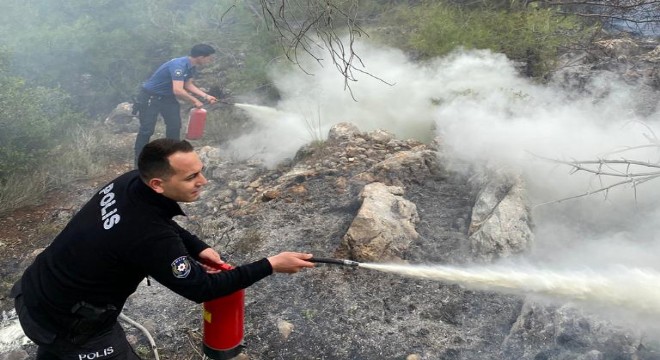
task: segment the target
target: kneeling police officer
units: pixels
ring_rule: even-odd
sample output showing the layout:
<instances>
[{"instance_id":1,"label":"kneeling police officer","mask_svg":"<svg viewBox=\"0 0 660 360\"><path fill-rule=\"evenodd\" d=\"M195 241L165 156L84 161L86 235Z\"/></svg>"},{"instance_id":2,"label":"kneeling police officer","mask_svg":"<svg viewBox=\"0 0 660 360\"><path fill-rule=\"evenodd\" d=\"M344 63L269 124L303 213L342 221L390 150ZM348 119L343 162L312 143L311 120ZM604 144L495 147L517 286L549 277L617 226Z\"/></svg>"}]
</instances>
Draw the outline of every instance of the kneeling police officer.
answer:
<instances>
[{"instance_id":1,"label":"kneeling police officer","mask_svg":"<svg viewBox=\"0 0 660 360\"><path fill-rule=\"evenodd\" d=\"M172 139L158 139L145 146L138 159L138 169L125 173L104 186L89 200L45 250L37 256L11 291L22 327L26 335L38 345L37 359L86 359L91 356L97 359L139 359L129 344L117 319L126 301L145 277L150 276L174 292L199 303L217 298L247 287L275 272L292 273L315 265L309 261L311 254L285 252L225 271L216 270L224 263L219 254L196 236L181 227L172 218L184 214L178 202L192 202L198 199L207 180L202 173L203 165L190 143Z\"/></svg>"}]
</instances>

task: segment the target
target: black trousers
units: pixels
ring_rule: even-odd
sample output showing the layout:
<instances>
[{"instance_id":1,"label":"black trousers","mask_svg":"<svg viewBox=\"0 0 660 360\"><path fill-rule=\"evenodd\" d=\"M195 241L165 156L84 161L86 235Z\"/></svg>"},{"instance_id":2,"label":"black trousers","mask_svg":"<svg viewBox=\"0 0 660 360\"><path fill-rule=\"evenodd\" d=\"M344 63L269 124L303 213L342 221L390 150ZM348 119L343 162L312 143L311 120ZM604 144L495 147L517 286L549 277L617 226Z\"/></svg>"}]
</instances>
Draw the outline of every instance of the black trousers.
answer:
<instances>
[{"instance_id":1,"label":"black trousers","mask_svg":"<svg viewBox=\"0 0 660 360\"><path fill-rule=\"evenodd\" d=\"M81 345L74 345L65 341L56 338L52 344L43 345L39 345L36 360L136 360L140 360L128 342L125 334L121 326L116 322L112 329L93 338Z\"/></svg>"},{"instance_id":2,"label":"black trousers","mask_svg":"<svg viewBox=\"0 0 660 360\"><path fill-rule=\"evenodd\" d=\"M140 360L128 342L125 333L120 325L116 322L107 330L91 336L81 343L73 343L66 338L59 336L52 331L41 326L28 310L23 301L23 296L17 283L12 290L11 296L15 298L15 306L21 326L25 334L38 345L37 360Z\"/></svg>"},{"instance_id":3,"label":"black trousers","mask_svg":"<svg viewBox=\"0 0 660 360\"><path fill-rule=\"evenodd\" d=\"M166 138L179 140L181 135L181 122L180 105L175 96L158 96L150 95L143 91L138 95L138 99L142 104L138 116L140 123L140 127L136 137L135 148L135 163L137 166L137 159L144 146L149 142L151 137L154 133L159 113L163 117L166 128Z\"/></svg>"}]
</instances>

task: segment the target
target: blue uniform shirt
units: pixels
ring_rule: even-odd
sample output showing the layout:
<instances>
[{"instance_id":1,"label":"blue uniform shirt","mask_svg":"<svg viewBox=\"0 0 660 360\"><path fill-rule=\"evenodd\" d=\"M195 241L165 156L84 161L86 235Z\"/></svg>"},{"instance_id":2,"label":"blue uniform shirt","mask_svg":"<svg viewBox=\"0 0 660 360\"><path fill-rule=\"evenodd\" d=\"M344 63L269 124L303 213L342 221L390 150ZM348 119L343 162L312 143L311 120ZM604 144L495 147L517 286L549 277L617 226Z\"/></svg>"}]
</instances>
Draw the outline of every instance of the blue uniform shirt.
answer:
<instances>
[{"instance_id":1,"label":"blue uniform shirt","mask_svg":"<svg viewBox=\"0 0 660 360\"><path fill-rule=\"evenodd\" d=\"M144 82L142 87L149 93L162 96L173 96L172 83L174 81L186 81L192 78L195 74L195 67L191 65L190 60L187 55L179 58L175 58L161 65L149 79L145 82Z\"/></svg>"}]
</instances>

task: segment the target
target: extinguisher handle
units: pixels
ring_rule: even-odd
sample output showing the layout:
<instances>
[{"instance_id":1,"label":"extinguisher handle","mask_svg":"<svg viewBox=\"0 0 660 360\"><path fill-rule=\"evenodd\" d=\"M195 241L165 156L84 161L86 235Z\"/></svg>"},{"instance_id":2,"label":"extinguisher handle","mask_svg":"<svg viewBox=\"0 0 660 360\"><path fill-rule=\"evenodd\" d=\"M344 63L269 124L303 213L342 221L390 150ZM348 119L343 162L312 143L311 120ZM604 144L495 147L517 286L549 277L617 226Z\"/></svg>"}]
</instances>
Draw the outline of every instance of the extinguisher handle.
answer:
<instances>
[{"instance_id":1,"label":"extinguisher handle","mask_svg":"<svg viewBox=\"0 0 660 360\"><path fill-rule=\"evenodd\" d=\"M230 265L225 263L219 266L219 269L225 271L231 270L234 268Z\"/></svg>"},{"instance_id":2,"label":"extinguisher handle","mask_svg":"<svg viewBox=\"0 0 660 360\"><path fill-rule=\"evenodd\" d=\"M202 261L201 263L208 266L218 270L227 271L232 270L234 267L226 263L225 263L218 265L214 263L211 263L207 261Z\"/></svg>"}]
</instances>

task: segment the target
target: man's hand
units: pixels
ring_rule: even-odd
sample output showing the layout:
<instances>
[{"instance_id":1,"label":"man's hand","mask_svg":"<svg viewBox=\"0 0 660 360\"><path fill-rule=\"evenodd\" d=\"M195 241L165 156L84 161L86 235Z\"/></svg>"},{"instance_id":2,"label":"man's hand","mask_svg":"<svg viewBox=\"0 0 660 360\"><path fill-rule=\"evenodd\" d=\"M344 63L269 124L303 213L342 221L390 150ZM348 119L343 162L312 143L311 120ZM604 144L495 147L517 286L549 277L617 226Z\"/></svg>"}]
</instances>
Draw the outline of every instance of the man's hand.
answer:
<instances>
[{"instance_id":1,"label":"man's hand","mask_svg":"<svg viewBox=\"0 0 660 360\"><path fill-rule=\"evenodd\" d=\"M273 272L288 273L295 273L299 271L303 268L309 268L314 267L314 263L305 260L311 259L314 256L311 254L292 252L283 252L279 254L268 258L268 260L272 266Z\"/></svg>"},{"instance_id":2,"label":"man's hand","mask_svg":"<svg viewBox=\"0 0 660 360\"><path fill-rule=\"evenodd\" d=\"M210 248L206 248L197 255L200 261L200 264L205 271L210 274L218 273L222 271L220 268L225 263L220 256L214 249Z\"/></svg>"},{"instance_id":3,"label":"man's hand","mask_svg":"<svg viewBox=\"0 0 660 360\"><path fill-rule=\"evenodd\" d=\"M208 95L204 96L204 99L211 104L218 102L218 99L216 97L206 94Z\"/></svg>"},{"instance_id":4,"label":"man's hand","mask_svg":"<svg viewBox=\"0 0 660 360\"><path fill-rule=\"evenodd\" d=\"M198 108L202 108L204 104L200 101L196 99L194 99L193 105L194 107L200 109Z\"/></svg>"}]
</instances>

